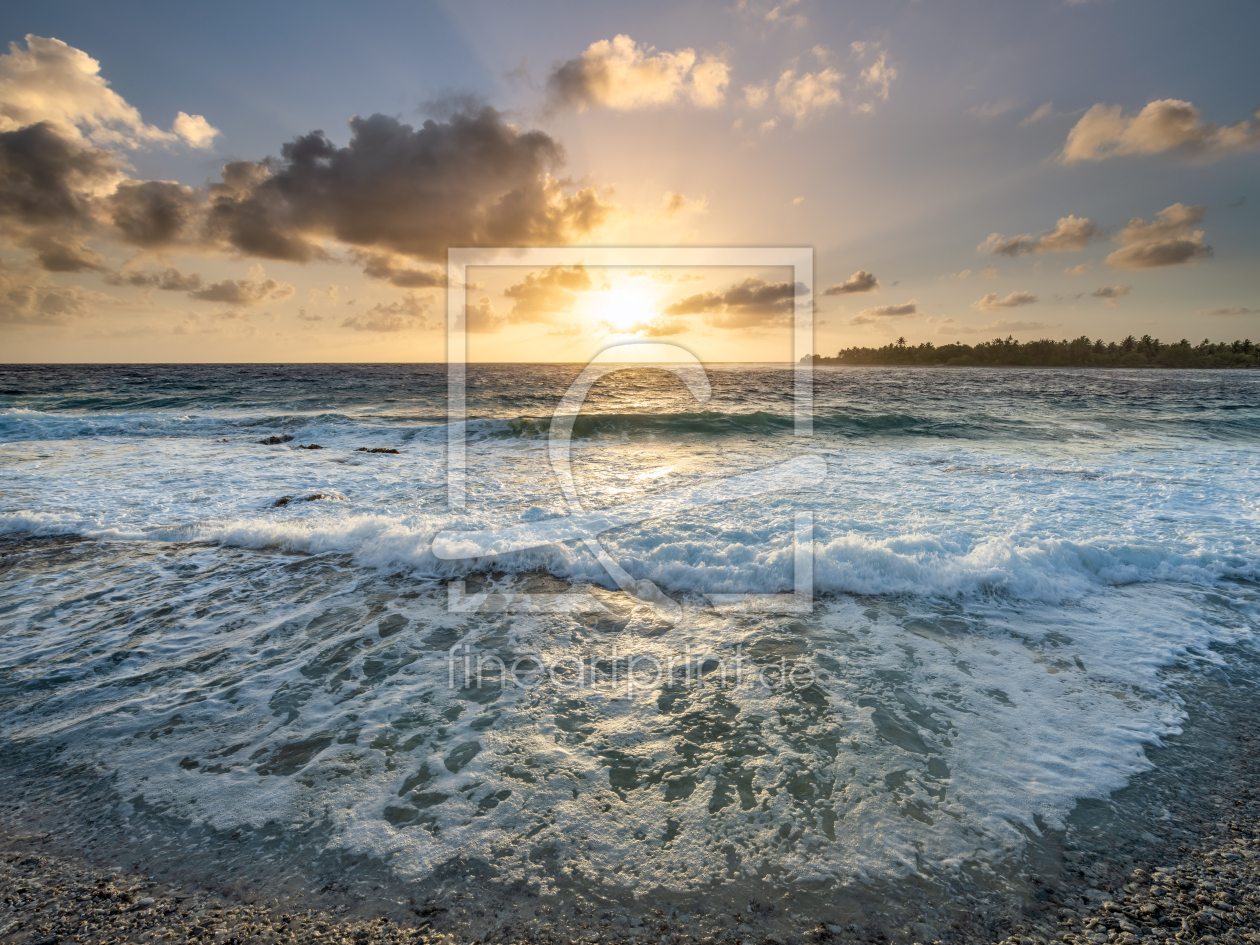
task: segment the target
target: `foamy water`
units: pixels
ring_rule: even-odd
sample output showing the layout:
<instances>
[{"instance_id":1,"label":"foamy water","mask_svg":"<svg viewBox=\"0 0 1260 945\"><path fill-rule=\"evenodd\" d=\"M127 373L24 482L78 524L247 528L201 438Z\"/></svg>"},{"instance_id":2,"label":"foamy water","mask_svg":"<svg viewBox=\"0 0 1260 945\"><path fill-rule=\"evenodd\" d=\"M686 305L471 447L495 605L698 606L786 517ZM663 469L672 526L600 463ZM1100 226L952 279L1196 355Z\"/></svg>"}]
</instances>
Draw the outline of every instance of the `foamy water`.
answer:
<instances>
[{"instance_id":1,"label":"foamy water","mask_svg":"<svg viewBox=\"0 0 1260 945\"><path fill-rule=\"evenodd\" d=\"M599 386L574 430L573 475L586 509L608 509L801 457L825 460L824 482L617 527L602 535L604 547L634 578L650 580L682 604L682 619L666 620L620 592L587 547L575 542L460 562L433 555L434 535L543 521L570 513L547 455L550 414L577 370L566 367L486 367L470 369L468 509L446 508L444 374L428 367L7 369L0 418L1 525L10 548L0 585L3 735L13 746L65 745L61 758L113 777L118 795L224 831L322 827L311 860L333 850L382 858L400 878L425 879L456 858L493 864L496 877L546 890L573 883L632 891L708 889L744 879L813 887L996 868L1039 832L1061 826L1080 799L1105 796L1151 766L1147 750L1181 730L1184 707L1167 669L1224 664L1214 646L1251 640L1258 625L1260 378L1247 372L818 371L813 437L792 436L790 372L754 366L710 368L713 399L697 405L675 377L641 369ZM813 512L815 610L810 615L728 614L709 607L705 593L792 591L794 515ZM464 613L447 606L451 578L474 591L589 592L603 613ZM466 687L453 647L478 657L554 670L523 688L490 673ZM674 660L673 675L627 686L628 659ZM769 668L808 667L808 685L764 685Z\"/></svg>"}]
</instances>

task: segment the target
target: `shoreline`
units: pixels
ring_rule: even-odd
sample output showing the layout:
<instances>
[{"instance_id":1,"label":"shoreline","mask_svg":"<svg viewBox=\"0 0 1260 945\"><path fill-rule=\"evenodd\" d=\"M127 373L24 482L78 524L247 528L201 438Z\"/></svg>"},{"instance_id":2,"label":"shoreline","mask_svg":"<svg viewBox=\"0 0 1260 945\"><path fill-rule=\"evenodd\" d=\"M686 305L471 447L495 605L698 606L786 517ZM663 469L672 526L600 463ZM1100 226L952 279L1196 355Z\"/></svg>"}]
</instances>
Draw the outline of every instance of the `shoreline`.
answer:
<instances>
[{"instance_id":1,"label":"shoreline","mask_svg":"<svg viewBox=\"0 0 1260 945\"><path fill-rule=\"evenodd\" d=\"M263 900L235 893L158 882L142 870L121 870L45 852L52 835L12 833L6 828L0 835L0 941L45 945L61 942L205 941L222 942L415 942L419 943L508 942L560 943L591 942L745 943L758 941L772 945L838 941L887 942L879 930L819 924L786 934L748 935L753 930L690 930L658 910L656 922L632 923L623 930L597 916L552 919L553 907L541 903L534 917L523 916L518 935L488 938L441 919L440 910L413 909L414 917L346 915L344 909L313 909L300 898ZM1255 813L1260 796L1254 778L1232 800L1248 812L1226 825L1225 836L1210 834L1192 848L1183 845L1179 863L1132 870L1122 891L1087 910L1058 910L1054 928L1026 929L996 939L960 929L928 942L999 942L1003 945L1043 945L1057 938L1070 945L1133 944L1143 942L1243 943L1260 941L1260 818ZM1249 756L1256 740L1248 736Z\"/></svg>"},{"instance_id":2,"label":"shoreline","mask_svg":"<svg viewBox=\"0 0 1260 945\"><path fill-rule=\"evenodd\" d=\"M837 890L827 916L810 912L807 890L791 890L778 900L730 895L688 900L664 895L628 905L600 895L600 890L571 887L555 897L500 885L471 863L456 863L429 880L411 885L392 878L383 864L361 864L368 888L285 886L284 869L240 874L220 850L215 867L193 867L189 840L182 858L151 843L135 845L135 828L108 822L99 805L62 803L55 777L28 767L18 776L6 750L0 824L0 941L17 943L178 941L249 942L328 942L507 943L637 945L798 945L1003 943L1007 945L1127 945L1182 942L1260 943L1260 737L1253 735L1252 683L1225 683L1210 702L1191 692L1191 718L1177 744L1150 749L1157 766L1108 799L1080 801L1066 829L1033 837L1007 873L944 887L903 882L895 891L901 901L881 900L880 886ZM92 791L103 799L111 789L102 781Z\"/></svg>"}]
</instances>

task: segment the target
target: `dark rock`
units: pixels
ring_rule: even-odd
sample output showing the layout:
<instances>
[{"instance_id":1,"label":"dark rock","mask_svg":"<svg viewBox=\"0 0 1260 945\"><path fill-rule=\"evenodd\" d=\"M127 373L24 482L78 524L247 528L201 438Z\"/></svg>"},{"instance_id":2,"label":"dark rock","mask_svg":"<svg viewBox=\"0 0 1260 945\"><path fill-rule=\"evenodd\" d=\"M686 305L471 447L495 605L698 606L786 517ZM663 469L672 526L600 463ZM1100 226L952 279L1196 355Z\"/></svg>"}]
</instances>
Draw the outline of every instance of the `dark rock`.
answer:
<instances>
[{"instance_id":1,"label":"dark rock","mask_svg":"<svg viewBox=\"0 0 1260 945\"><path fill-rule=\"evenodd\" d=\"M276 445L289 442L293 440L293 436L287 434L280 436L271 436L258 441L261 445Z\"/></svg>"},{"instance_id":2,"label":"dark rock","mask_svg":"<svg viewBox=\"0 0 1260 945\"><path fill-rule=\"evenodd\" d=\"M307 502L323 500L342 500L341 496L334 494L317 493L295 498L290 495L283 496L276 501L273 507L284 507L293 502Z\"/></svg>"},{"instance_id":3,"label":"dark rock","mask_svg":"<svg viewBox=\"0 0 1260 945\"><path fill-rule=\"evenodd\" d=\"M300 444L295 448L306 450L318 450L323 448L320 444L300 445Z\"/></svg>"},{"instance_id":4,"label":"dark rock","mask_svg":"<svg viewBox=\"0 0 1260 945\"><path fill-rule=\"evenodd\" d=\"M370 448L361 447L354 450L360 452L364 452L380 454L391 454L398 455L400 450L389 448Z\"/></svg>"}]
</instances>

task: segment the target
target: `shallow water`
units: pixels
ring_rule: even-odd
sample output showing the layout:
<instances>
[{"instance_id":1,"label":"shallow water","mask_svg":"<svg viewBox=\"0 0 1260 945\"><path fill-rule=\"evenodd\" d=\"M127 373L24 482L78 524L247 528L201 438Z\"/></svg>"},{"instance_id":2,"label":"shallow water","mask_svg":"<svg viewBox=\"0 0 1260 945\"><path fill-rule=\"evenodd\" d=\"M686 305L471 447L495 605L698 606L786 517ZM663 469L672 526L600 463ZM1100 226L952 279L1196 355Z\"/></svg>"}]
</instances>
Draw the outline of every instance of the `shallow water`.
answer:
<instances>
[{"instance_id":1,"label":"shallow water","mask_svg":"<svg viewBox=\"0 0 1260 945\"><path fill-rule=\"evenodd\" d=\"M1134 838L1161 788L1150 787L1127 815L1114 799L1177 768L1178 733L1218 702L1252 690L1249 648L1258 625L1257 444L1260 440L1260 378L1245 372L1149 372L846 370L817 371L814 436L792 436L790 372L753 365L709 368L713 397L699 406L675 377L639 369L598 385L574 433L574 479L585 507L600 510L804 456L826 460L824 483L624 525L603 534L605 548L635 579L651 579L681 607L661 613L622 592L579 542L466 561L437 559L429 546L437 531L545 521L568 512L547 455L550 414L577 370L567 365L470 368L469 507L454 513L445 506L445 374L428 367L148 367L3 369L0 423L4 543L0 595L0 697L9 769L55 752L56 778L108 785L99 812L178 850L192 869L198 856L313 887L447 891L456 869L501 890L626 902L789 898L800 917L848 918L873 902L930 904L978 887L1032 901L1012 864L1044 861L1105 802L1108 828ZM795 615L721 611L705 594L793 590L795 515L812 512L815 605ZM572 601L567 613L501 609L518 592ZM451 607L450 578L464 580L463 598L491 591L481 607Z\"/></svg>"}]
</instances>

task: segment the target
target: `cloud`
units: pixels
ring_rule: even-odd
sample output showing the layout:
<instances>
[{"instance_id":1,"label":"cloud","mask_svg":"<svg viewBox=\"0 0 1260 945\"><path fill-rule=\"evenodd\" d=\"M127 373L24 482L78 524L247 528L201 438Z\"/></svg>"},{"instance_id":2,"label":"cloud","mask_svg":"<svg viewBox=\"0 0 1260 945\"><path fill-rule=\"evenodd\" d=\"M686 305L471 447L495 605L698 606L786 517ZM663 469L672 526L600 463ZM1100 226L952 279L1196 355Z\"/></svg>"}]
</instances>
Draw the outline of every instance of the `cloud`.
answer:
<instances>
[{"instance_id":1,"label":"cloud","mask_svg":"<svg viewBox=\"0 0 1260 945\"><path fill-rule=\"evenodd\" d=\"M756 3L751 0L737 0L739 1L726 12L735 13L749 19L764 21L772 26L787 25L797 28L802 28L807 25L807 19L803 14L790 12L799 5L800 0L786 0L772 5Z\"/></svg>"},{"instance_id":2,"label":"cloud","mask_svg":"<svg viewBox=\"0 0 1260 945\"><path fill-rule=\"evenodd\" d=\"M965 280L974 276L983 279L991 279L996 278L998 274L996 268L991 265L981 270L977 273L970 269L964 269L957 273L951 275L951 278L959 280Z\"/></svg>"},{"instance_id":3,"label":"cloud","mask_svg":"<svg viewBox=\"0 0 1260 945\"><path fill-rule=\"evenodd\" d=\"M495 310L489 297L483 295L475 305L466 306L465 330L469 333L477 333L486 334L498 332L508 324L506 315Z\"/></svg>"},{"instance_id":4,"label":"cloud","mask_svg":"<svg viewBox=\"0 0 1260 945\"><path fill-rule=\"evenodd\" d=\"M514 303L508 318L511 323L552 322L556 316L569 313L577 300L577 292L590 290L592 281L586 269L581 264L570 267L556 266L527 274L524 280L505 289L503 294Z\"/></svg>"},{"instance_id":5,"label":"cloud","mask_svg":"<svg viewBox=\"0 0 1260 945\"><path fill-rule=\"evenodd\" d=\"M877 60L860 73L860 78L864 86L874 91L876 98L882 101L888 101L891 83L899 76L896 69L887 63L887 53L881 52ZM859 111L872 111L872 107L868 103L859 107Z\"/></svg>"},{"instance_id":6,"label":"cloud","mask_svg":"<svg viewBox=\"0 0 1260 945\"><path fill-rule=\"evenodd\" d=\"M217 302L240 306L255 306L270 302L282 302L291 297L295 291L292 285L272 279L260 280L243 279L238 281L229 279L214 283L189 292L189 296L199 300Z\"/></svg>"},{"instance_id":7,"label":"cloud","mask_svg":"<svg viewBox=\"0 0 1260 945\"><path fill-rule=\"evenodd\" d=\"M740 328L790 324L794 310L794 298L807 291L803 283L778 282L770 283L755 277L748 277L742 282L721 291L711 291L687 297L666 307L662 313L671 316L702 314L707 325L719 328Z\"/></svg>"},{"instance_id":8,"label":"cloud","mask_svg":"<svg viewBox=\"0 0 1260 945\"><path fill-rule=\"evenodd\" d=\"M1073 275L1080 275L1085 274L1091 271L1093 267L1089 264L1082 263L1064 270L1064 274Z\"/></svg>"},{"instance_id":9,"label":"cloud","mask_svg":"<svg viewBox=\"0 0 1260 945\"><path fill-rule=\"evenodd\" d=\"M552 107L569 107L581 111L591 107L602 107L624 111L689 102L700 107L713 108L723 103L729 79L729 67L720 56L709 54L699 58L692 48L657 53L654 47L638 45L630 36L622 34L613 39L595 42L580 56L558 65L546 80Z\"/></svg>"},{"instance_id":10,"label":"cloud","mask_svg":"<svg viewBox=\"0 0 1260 945\"><path fill-rule=\"evenodd\" d=\"M666 219L672 219L681 213L687 212L698 213L707 213L707 202L704 198L690 199L678 192L668 191L663 198L663 208L662 212Z\"/></svg>"},{"instance_id":11,"label":"cloud","mask_svg":"<svg viewBox=\"0 0 1260 945\"><path fill-rule=\"evenodd\" d=\"M1247 120L1231 126L1221 126L1201 120L1199 110L1189 102L1167 99L1151 102L1136 114L1125 116L1120 105L1094 104L1070 131L1060 156L1062 163L1098 161L1117 156L1175 152L1183 156L1203 160L1211 160L1260 145L1260 127Z\"/></svg>"},{"instance_id":12,"label":"cloud","mask_svg":"<svg viewBox=\"0 0 1260 945\"><path fill-rule=\"evenodd\" d=\"M660 319L638 322L628 328L617 326L608 321L601 322L602 326L612 334L632 334L644 337L665 337L686 332L689 327L686 321L680 318Z\"/></svg>"},{"instance_id":13,"label":"cloud","mask_svg":"<svg viewBox=\"0 0 1260 945\"><path fill-rule=\"evenodd\" d=\"M25 50L16 42L10 44L8 53L0 56L0 131L10 131L44 122L54 123L65 136L76 139L82 134L96 146L135 147L152 144L186 144L196 148L208 148L219 133L201 116L179 112L170 132L145 123L138 111L113 90L100 74L100 62L59 40L27 34Z\"/></svg>"},{"instance_id":14,"label":"cloud","mask_svg":"<svg viewBox=\"0 0 1260 945\"><path fill-rule=\"evenodd\" d=\"M208 226L213 237L242 252L264 258L306 261L323 255L317 241L330 237L352 246L433 260L444 259L448 246L565 243L598 227L612 211L592 187L570 194L549 173L563 161L563 151L553 139L539 131L524 132L505 122L499 113L488 106L475 114L457 113L446 122L427 120L419 130L383 115L351 119L352 138L345 148L336 148L322 132L313 132L284 145L280 162L232 162L225 167L222 183L211 188Z\"/></svg>"},{"instance_id":15,"label":"cloud","mask_svg":"<svg viewBox=\"0 0 1260 945\"><path fill-rule=\"evenodd\" d=\"M371 278L383 280L401 288L437 288L446 286L446 276L444 271L439 269L413 269L400 264L398 259L389 254L359 252L354 254L356 259L363 265L363 273Z\"/></svg>"},{"instance_id":16,"label":"cloud","mask_svg":"<svg viewBox=\"0 0 1260 945\"><path fill-rule=\"evenodd\" d=\"M370 308L367 313L346 318L342 323L342 328L352 328L357 331L388 333L427 328L428 302L409 292L404 299L391 303L379 303Z\"/></svg>"},{"instance_id":17,"label":"cloud","mask_svg":"<svg viewBox=\"0 0 1260 945\"><path fill-rule=\"evenodd\" d=\"M293 296L295 291L292 285L272 279L262 279L261 267L252 267L254 278L235 280L230 279L208 284L196 273L184 274L172 266L160 271L137 271L110 273L103 279L108 285L185 292L190 298L242 307L251 307L270 302L282 302Z\"/></svg>"},{"instance_id":18,"label":"cloud","mask_svg":"<svg viewBox=\"0 0 1260 945\"><path fill-rule=\"evenodd\" d=\"M61 326L97 313L116 302L110 296L75 286L62 287L52 282L41 272L21 272L9 268L0 261L0 325L15 326Z\"/></svg>"},{"instance_id":19,"label":"cloud","mask_svg":"<svg viewBox=\"0 0 1260 945\"><path fill-rule=\"evenodd\" d=\"M1110 300L1114 300L1129 295L1132 290L1132 286L1115 285L1117 286L1104 286L1094 290L1091 294L1094 297Z\"/></svg>"},{"instance_id":20,"label":"cloud","mask_svg":"<svg viewBox=\"0 0 1260 945\"><path fill-rule=\"evenodd\" d=\"M1029 322L1000 319L983 327L980 331L1005 331L1010 332L1040 330L1046 330L1056 326L1040 322Z\"/></svg>"},{"instance_id":21,"label":"cloud","mask_svg":"<svg viewBox=\"0 0 1260 945\"><path fill-rule=\"evenodd\" d=\"M1194 262L1211 255L1212 249L1203 242L1204 230L1194 228L1204 219L1205 212L1202 206L1186 207L1178 202L1160 211L1153 222L1148 224L1141 218L1132 218L1117 237L1123 246L1107 256L1105 262L1113 269L1129 270L1155 268Z\"/></svg>"},{"instance_id":22,"label":"cloud","mask_svg":"<svg viewBox=\"0 0 1260 945\"><path fill-rule=\"evenodd\" d=\"M952 317L936 318L928 317L925 322L938 326L935 329L935 334L943 336L956 336L962 334L972 334L977 333L978 329L963 325L957 319Z\"/></svg>"},{"instance_id":23,"label":"cloud","mask_svg":"<svg viewBox=\"0 0 1260 945\"><path fill-rule=\"evenodd\" d=\"M756 109L763 107L769 98L770 92L767 84L763 83L755 86L751 85L745 86L743 90L745 103L751 108Z\"/></svg>"},{"instance_id":24,"label":"cloud","mask_svg":"<svg viewBox=\"0 0 1260 945\"><path fill-rule=\"evenodd\" d=\"M912 316L922 314L917 307L917 300L911 299L910 301L900 304L892 304L864 309L851 321L856 324L865 324L877 319Z\"/></svg>"},{"instance_id":25,"label":"cloud","mask_svg":"<svg viewBox=\"0 0 1260 945\"><path fill-rule=\"evenodd\" d=\"M1001 298L995 293L989 293L971 305L979 312L990 312L1013 308L1039 302L1038 297L1025 291L1018 291Z\"/></svg>"},{"instance_id":26,"label":"cloud","mask_svg":"<svg viewBox=\"0 0 1260 945\"><path fill-rule=\"evenodd\" d=\"M128 164L116 151L148 144L209 145L218 133L201 117L180 112L170 133L142 122L139 113L109 88L96 61L60 41L28 37L27 49L15 45L0 61L0 244L26 249L44 270L60 272L106 271L105 259L88 240L135 246L150 254L227 252L255 258L299 261L336 258L326 244L335 241L350 247L367 274L407 289L442 285L441 273L417 264L417 260L443 260L449 245L530 245L568 243L597 229L615 209L594 187L580 188L557 176L564 165L563 148L546 133L519 129L489 107L473 111L456 102L445 120L428 120L418 129L382 115L352 119L350 143L340 148L318 131L284 144L277 159L229 161L217 182L196 188L169 181L127 179ZM293 294L288 284L265 279L229 280L211 285L171 270L176 276L131 273L106 277L136 288L182 290L200 299L240 306L281 300ZM376 310L356 320L355 325L383 324L387 316L414 317L406 311ZM697 64L688 81L700 89L708 74ZM704 203L684 199L683 210L700 211ZM61 297L50 287L39 291L50 300ZM24 319L36 310L23 302Z\"/></svg>"},{"instance_id":27,"label":"cloud","mask_svg":"<svg viewBox=\"0 0 1260 945\"><path fill-rule=\"evenodd\" d=\"M969 107L966 113L981 120L990 120L1008 112L1015 108L1018 103L1010 99L1002 99L997 101Z\"/></svg>"},{"instance_id":28,"label":"cloud","mask_svg":"<svg viewBox=\"0 0 1260 945\"><path fill-rule=\"evenodd\" d=\"M113 273L107 274L104 279L106 284L116 286L128 286L140 288L154 288L170 291L194 292L202 288L204 284L201 276L195 273L185 275L172 266L160 271L137 271Z\"/></svg>"},{"instance_id":29,"label":"cloud","mask_svg":"<svg viewBox=\"0 0 1260 945\"><path fill-rule=\"evenodd\" d=\"M836 296L848 294L877 291L881 286L877 278L870 272L863 270L859 270L849 277L845 282L828 287L822 295L829 296Z\"/></svg>"},{"instance_id":30,"label":"cloud","mask_svg":"<svg viewBox=\"0 0 1260 945\"><path fill-rule=\"evenodd\" d=\"M1235 316L1260 314L1260 309L1255 309L1239 306L1227 306L1213 309L1204 309L1196 312L1196 316L1221 317L1230 317Z\"/></svg>"},{"instance_id":31,"label":"cloud","mask_svg":"<svg viewBox=\"0 0 1260 945\"><path fill-rule=\"evenodd\" d=\"M174 182L126 180L119 183L117 190L103 201L103 212L125 242L142 247L171 248L181 244L194 247L201 243L201 235L197 230L204 213L204 193Z\"/></svg>"},{"instance_id":32,"label":"cloud","mask_svg":"<svg viewBox=\"0 0 1260 945\"><path fill-rule=\"evenodd\" d=\"M1020 125L1025 127L1036 123L1054 114L1053 103L1047 102L1039 107L1021 121Z\"/></svg>"},{"instance_id":33,"label":"cloud","mask_svg":"<svg viewBox=\"0 0 1260 945\"><path fill-rule=\"evenodd\" d=\"M977 252L1011 256L1051 252L1077 251L1084 248L1099 235L1097 226L1088 218L1080 218L1070 215L1058 220L1056 227L1035 237L1027 233L1009 238L994 232L977 247Z\"/></svg>"},{"instance_id":34,"label":"cloud","mask_svg":"<svg viewBox=\"0 0 1260 945\"><path fill-rule=\"evenodd\" d=\"M37 232L27 238L27 245L37 251L37 260L45 271L55 272L105 271L106 267L104 257L77 240L69 236Z\"/></svg>"},{"instance_id":35,"label":"cloud","mask_svg":"<svg viewBox=\"0 0 1260 945\"><path fill-rule=\"evenodd\" d=\"M121 178L120 162L109 152L87 146L66 136L50 122L41 122L20 129L0 132L0 214L28 225L66 224L81 225L89 223L91 218L90 201L94 196L112 190Z\"/></svg>"},{"instance_id":36,"label":"cloud","mask_svg":"<svg viewBox=\"0 0 1260 945\"><path fill-rule=\"evenodd\" d=\"M817 114L842 104L843 98L839 87L844 75L829 67L817 72L798 73L794 68L783 71L775 85L775 95L779 109L783 114L792 116L798 126Z\"/></svg>"}]
</instances>

